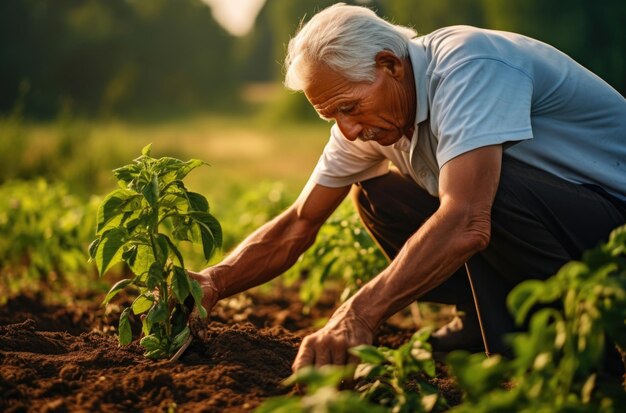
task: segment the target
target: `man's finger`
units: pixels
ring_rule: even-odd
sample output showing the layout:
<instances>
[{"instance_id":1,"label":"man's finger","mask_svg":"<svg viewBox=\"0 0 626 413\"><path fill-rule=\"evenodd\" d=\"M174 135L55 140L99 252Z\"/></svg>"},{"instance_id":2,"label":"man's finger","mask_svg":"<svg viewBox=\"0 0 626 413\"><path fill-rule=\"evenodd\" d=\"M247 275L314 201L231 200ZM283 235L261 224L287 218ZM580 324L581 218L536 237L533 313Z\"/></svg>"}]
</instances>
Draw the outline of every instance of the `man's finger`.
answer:
<instances>
[{"instance_id":1,"label":"man's finger","mask_svg":"<svg viewBox=\"0 0 626 413\"><path fill-rule=\"evenodd\" d=\"M292 366L292 370L294 373L303 367L313 364L315 360L315 351L313 345L313 341L309 337L305 337L299 349L298 353L294 362Z\"/></svg>"},{"instance_id":2,"label":"man's finger","mask_svg":"<svg viewBox=\"0 0 626 413\"><path fill-rule=\"evenodd\" d=\"M325 365L330 364L332 362L331 358L331 354L328 347L325 343L320 343L315 350L315 366L318 368Z\"/></svg>"},{"instance_id":3,"label":"man's finger","mask_svg":"<svg viewBox=\"0 0 626 413\"><path fill-rule=\"evenodd\" d=\"M344 365L346 362L346 350L347 350L345 346L341 344L335 343L335 345L331 346L330 350L331 356L331 364L340 365Z\"/></svg>"}]
</instances>

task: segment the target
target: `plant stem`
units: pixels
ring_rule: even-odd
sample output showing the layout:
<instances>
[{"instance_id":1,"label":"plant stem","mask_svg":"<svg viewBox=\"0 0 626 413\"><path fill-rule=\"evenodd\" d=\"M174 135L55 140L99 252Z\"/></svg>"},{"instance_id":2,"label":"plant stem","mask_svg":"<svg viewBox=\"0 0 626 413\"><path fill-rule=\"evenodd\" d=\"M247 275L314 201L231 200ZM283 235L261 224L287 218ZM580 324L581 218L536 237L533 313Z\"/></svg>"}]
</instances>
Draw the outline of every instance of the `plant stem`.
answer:
<instances>
[{"instance_id":1,"label":"plant stem","mask_svg":"<svg viewBox=\"0 0 626 413\"><path fill-rule=\"evenodd\" d=\"M166 303L167 309L167 317L164 323L165 325L166 333L168 338L172 337L171 336L171 332L170 317L171 316L170 309L168 304L169 302L169 298L167 282L164 280L161 284L160 288L161 290L161 294L163 302ZM166 276L165 279L167 278Z\"/></svg>"}]
</instances>

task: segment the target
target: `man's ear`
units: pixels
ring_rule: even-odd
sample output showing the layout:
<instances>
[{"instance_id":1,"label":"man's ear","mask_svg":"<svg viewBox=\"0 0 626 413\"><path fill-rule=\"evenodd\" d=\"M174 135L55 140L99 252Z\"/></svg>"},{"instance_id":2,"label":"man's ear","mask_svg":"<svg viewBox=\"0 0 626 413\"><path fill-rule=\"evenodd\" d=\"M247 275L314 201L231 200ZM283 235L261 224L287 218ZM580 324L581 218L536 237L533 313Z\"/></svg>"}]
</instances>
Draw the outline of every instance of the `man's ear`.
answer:
<instances>
[{"instance_id":1,"label":"man's ear","mask_svg":"<svg viewBox=\"0 0 626 413\"><path fill-rule=\"evenodd\" d=\"M387 50L384 50L377 53L375 57L376 67L381 68L387 73L391 76L397 79L402 79L404 75L404 67L401 59L392 52Z\"/></svg>"}]
</instances>

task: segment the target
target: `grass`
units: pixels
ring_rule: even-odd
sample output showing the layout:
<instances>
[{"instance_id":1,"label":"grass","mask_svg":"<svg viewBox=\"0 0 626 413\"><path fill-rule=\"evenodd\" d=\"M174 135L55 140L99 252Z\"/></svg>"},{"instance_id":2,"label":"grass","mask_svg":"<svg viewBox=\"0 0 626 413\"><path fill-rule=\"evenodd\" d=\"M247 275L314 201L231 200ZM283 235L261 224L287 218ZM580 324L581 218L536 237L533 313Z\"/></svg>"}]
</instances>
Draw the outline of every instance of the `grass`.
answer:
<instances>
[{"instance_id":1,"label":"grass","mask_svg":"<svg viewBox=\"0 0 626 413\"><path fill-rule=\"evenodd\" d=\"M196 157L210 164L191 173L186 181L190 190L203 194L209 201L212 213L223 223L225 235L225 250L230 249L252 230L278 213L296 198L315 165L328 137L329 125L323 122L283 123L268 122L257 115L228 115L207 113L175 119L146 121L96 120L77 119L64 112L56 120L49 122L25 121L16 113L0 119L0 184L15 179L33 180L42 177L51 182L63 182L72 194L76 194L86 201L92 196L100 196L109 192L117 186L111 170L126 164L139 155L145 145L151 143L154 157L171 156L185 160Z\"/></svg>"},{"instance_id":2,"label":"grass","mask_svg":"<svg viewBox=\"0 0 626 413\"><path fill-rule=\"evenodd\" d=\"M116 185L110 171L136 157L144 145L152 143L154 156L174 156L182 159L199 158L211 164L189 176L190 187L206 196L216 205L229 202L222 196L237 187L252 188L262 181L281 182L290 196L295 196L307 180L327 140L329 126L321 121L317 123L274 125L263 122L254 116L201 114L182 119L148 123L131 122L116 120L96 120L62 119L47 123L35 123L7 118L0 121L0 162L3 166L0 181L16 178L33 178L39 176L52 180L64 180L72 190L85 196L107 192Z\"/></svg>"}]
</instances>

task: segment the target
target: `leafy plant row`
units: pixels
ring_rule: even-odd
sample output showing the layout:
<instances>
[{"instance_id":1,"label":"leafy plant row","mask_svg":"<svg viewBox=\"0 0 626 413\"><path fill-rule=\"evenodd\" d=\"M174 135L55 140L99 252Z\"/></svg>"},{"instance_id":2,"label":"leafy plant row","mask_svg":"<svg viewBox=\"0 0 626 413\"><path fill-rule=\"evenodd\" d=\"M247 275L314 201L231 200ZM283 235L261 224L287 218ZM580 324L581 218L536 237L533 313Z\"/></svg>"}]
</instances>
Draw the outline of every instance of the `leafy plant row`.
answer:
<instances>
[{"instance_id":1,"label":"leafy plant row","mask_svg":"<svg viewBox=\"0 0 626 413\"><path fill-rule=\"evenodd\" d=\"M344 202L340 206L320 229L314 245L301 256L296 264L286 275L287 280L302 278L299 295L301 300L305 305L305 311L316 303L331 280L339 281L344 289L341 295L341 301L345 301L363 285L379 273L388 265L388 261L363 227L358 216L350 202Z\"/></svg>"},{"instance_id":2,"label":"leafy plant row","mask_svg":"<svg viewBox=\"0 0 626 413\"><path fill-rule=\"evenodd\" d=\"M53 290L60 290L68 287L87 286L90 282L84 274L92 271L91 265L87 263L86 248L92 237L98 200L95 198L86 203L70 193L65 185L58 183L49 183L41 179L36 181L11 181L0 186L0 287L4 293L0 295L5 298L25 289L35 290L42 284Z\"/></svg>"},{"instance_id":3,"label":"leafy plant row","mask_svg":"<svg viewBox=\"0 0 626 413\"><path fill-rule=\"evenodd\" d=\"M544 281L529 280L516 287L508 296L508 307L520 325L528 318L528 331L509 336L514 356L509 359L497 355L491 357L459 351L451 353L447 359L448 367L464 395L462 403L450 409L453 413L498 412L620 412L626 403L625 383L606 373L605 349L616 346L623 358L626 350L626 225L614 230L607 242L585 253L581 261L570 262L560 269L556 275ZM302 396L285 396L268 400L257 412L426 412L448 410L448 405L429 382L435 374L427 329L417 332L409 342L396 350L362 345L350 351L362 361L358 366L345 367L329 366L319 369L310 368L301 370L286 381L286 385L297 384L305 386L306 394ZM343 382L357 380L353 390L339 390Z\"/></svg>"}]
</instances>

